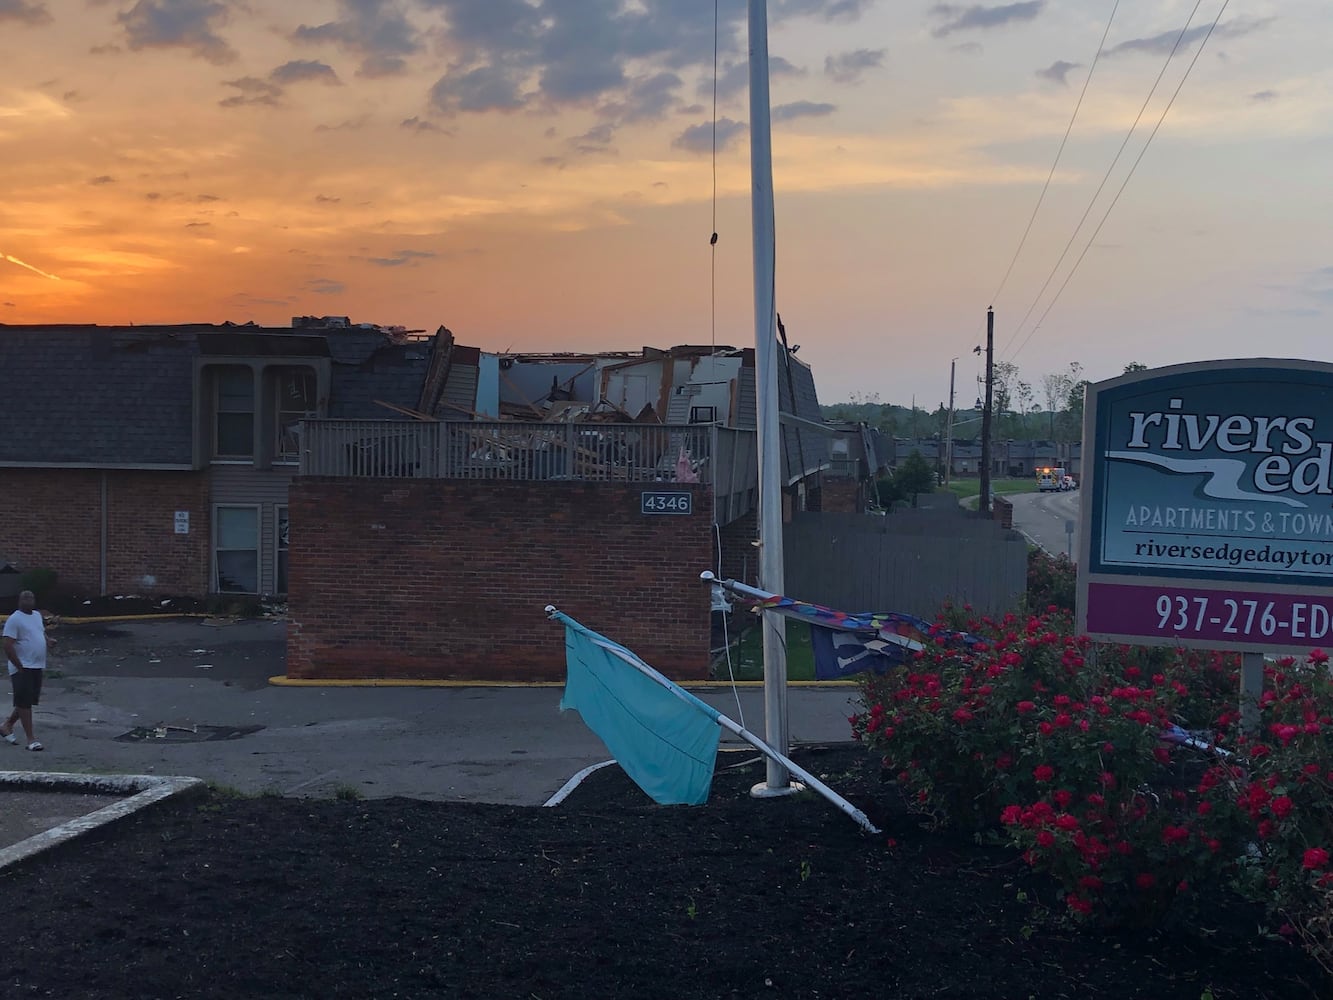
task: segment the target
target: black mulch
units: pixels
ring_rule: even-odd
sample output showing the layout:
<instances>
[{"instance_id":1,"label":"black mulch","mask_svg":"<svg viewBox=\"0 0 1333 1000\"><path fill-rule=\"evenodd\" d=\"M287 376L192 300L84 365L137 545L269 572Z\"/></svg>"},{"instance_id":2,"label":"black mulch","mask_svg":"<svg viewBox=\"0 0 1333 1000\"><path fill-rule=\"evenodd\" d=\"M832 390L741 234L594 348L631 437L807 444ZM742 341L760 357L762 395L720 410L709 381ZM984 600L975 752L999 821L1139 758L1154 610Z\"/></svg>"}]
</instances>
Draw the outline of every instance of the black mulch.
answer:
<instances>
[{"instance_id":1,"label":"black mulch","mask_svg":"<svg viewBox=\"0 0 1333 1000\"><path fill-rule=\"evenodd\" d=\"M764 766L729 767L751 754L724 753L709 805L697 808L652 806L615 767L597 772L560 807L547 809L415 801L234 798L213 792L161 808L0 874L7 942L0 950L0 995L96 998L216 997L689 998L1011 998L1289 1000L1333 994L1320 972L1289 944L1257 935L1258 913L1231 904L1211 911L1197 927L1106 936L1069 929L1038 904L1059 908L1049 884L1029 874L1011 850L927 831L903 810L872 759L857 747L799 751L797 759L872 814L885 833L865 835L847 817L813 795L762 801L747 796Z\"/></svg>"}]
</instances>

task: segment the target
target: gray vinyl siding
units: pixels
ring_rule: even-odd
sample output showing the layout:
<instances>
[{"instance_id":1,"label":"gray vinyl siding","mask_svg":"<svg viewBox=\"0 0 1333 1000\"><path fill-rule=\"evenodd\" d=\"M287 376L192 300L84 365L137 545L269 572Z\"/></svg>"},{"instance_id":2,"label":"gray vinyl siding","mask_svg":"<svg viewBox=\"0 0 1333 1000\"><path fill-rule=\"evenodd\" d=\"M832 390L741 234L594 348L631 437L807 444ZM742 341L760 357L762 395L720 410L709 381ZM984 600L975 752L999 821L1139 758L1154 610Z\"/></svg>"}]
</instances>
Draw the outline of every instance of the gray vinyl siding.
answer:
<instances>
[{"instance_id":1,"label":"gray vinyl siding","mask_svg":"<svg viewBox=\"0 0 1333 1000\"><path fill-rule=\"evenodd\" d=\"M476 410L479 373L477 365L455 364L449 370L448 377L442 392L441 402L451 404L438 414L444 419L451 420L468 419L469 412Z\"/></svg>"},{"instance_id":2,"label":"gray vinyl siding","mask_svg":"<svg viewBox=\"0 0 1333 1000\"><path fill-rule=\"evenodd\" d=\"M276 586L276 508L287 504L290 482L298 471L296 466L279 466L272 469L258 469L249 465L212 465L210 481L210 502L213 507L231 505L259 505L259 577L261 594L273 594ZM213 589L215 575L212 567L213 555L210 547L209 590Z\"/></svg>"}]
</instances>

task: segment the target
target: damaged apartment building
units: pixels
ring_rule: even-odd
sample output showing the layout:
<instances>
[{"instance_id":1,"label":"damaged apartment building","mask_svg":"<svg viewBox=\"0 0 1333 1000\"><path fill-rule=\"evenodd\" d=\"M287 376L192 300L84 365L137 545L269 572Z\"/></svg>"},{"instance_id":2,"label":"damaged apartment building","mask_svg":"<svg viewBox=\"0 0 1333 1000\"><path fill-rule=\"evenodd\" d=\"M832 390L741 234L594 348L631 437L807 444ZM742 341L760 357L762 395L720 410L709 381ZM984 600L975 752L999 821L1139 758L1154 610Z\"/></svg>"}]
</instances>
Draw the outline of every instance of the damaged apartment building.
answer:
<instances>
[{"instance_id":1,"label":"damaged apartment building","mask_svg":"<svg viewBox=\"0 0 1333 1000\"><path fill-rule=\"evenodd\" d=\"M298 317L291 328L224 325L145 327L0 327L0 356L10 389L0 420L0 462L7 487L0 495L0 556L23 567L52 567L66 590L92 594L285 594L288 600L288 673L295 677L554 679L563 676L563 643L542 612L549 603L622 639L679 677L703 677L709 669L710 600L700 570L754 579L757 491L754 350L692 346L603 353L492 353L459 343L443 326L431 336L331 317ZM819 510L832 478L848 466L822 424L812 369L783 349L778 362L785 510ZM861 461L856 476L873 475L873 462Z\"/></svg>"}]
</instances>

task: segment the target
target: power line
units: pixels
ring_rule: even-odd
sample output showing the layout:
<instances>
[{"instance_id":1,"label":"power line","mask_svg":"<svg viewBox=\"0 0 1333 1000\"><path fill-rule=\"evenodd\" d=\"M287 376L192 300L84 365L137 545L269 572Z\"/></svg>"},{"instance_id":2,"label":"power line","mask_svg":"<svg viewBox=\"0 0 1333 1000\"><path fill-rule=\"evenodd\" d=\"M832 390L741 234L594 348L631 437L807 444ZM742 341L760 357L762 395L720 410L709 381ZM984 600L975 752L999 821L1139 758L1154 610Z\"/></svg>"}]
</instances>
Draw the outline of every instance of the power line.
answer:
<instances>
[{"instance_id":1,"label":"power line","mask_svg":"<svg viewBox=\"0 0 1333 1000\"><path fill-rule=\"evenodd\" d=\"M1092 235L1054 296L1032 329L1011 355L1011 359L1017 355L1043 323L1067 286L1093 244L1162 124L1198 60L1230 1L1224 0L1217 15L1200 43L1199 47L1144 145L1102 217Z\"/></svg>"},{"instance_id":2,"label":"power line","mask_svg":"<svg viewBox=\"0 0 1333 1000\"><path fill-rule=\"evenodd\" d=\"M1202 0L1197 0L1190 15L1175 42L1136 117L1098 187L1055 264L1028 308L1001 350L1005 352L1019 334L1057 273L1093 208L1130 140L1173 58L1183 41Z\"/></svg>"},{"instance_id":3,"label":"power line","mask_svg":"<svg viewBox=\"0 0 1333 1000\"><path fill-rule=\"evenodd\" d=\"M1004 289L1031 230L1057 168L1101 55L1120 1L1116 0L1104 31L1089 69L1088 74L1044 185L1017 247L999 286L990 300L992 304L996 302Z\"/></svg>"}]
</instances>

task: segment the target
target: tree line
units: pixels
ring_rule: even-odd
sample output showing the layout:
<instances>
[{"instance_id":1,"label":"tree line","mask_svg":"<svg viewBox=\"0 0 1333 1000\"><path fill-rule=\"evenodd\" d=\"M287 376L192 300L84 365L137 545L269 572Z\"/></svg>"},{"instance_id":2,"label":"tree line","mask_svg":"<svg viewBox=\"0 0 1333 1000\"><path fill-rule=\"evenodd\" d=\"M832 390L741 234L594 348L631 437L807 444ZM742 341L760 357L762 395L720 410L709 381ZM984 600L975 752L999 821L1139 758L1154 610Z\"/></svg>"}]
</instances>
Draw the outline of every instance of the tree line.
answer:
<instances>
[{"instance_id":1,"label":"tree line","mask_svg":"<svg viewBox=\"0 0 1333 1000\"><path fill-rule=\"evenodd\" d=\"M1071 443L1082 439L1084 389L1088 383L1080 363L1072 361L1064 368L1042 376L1037 386L1023 378L1017 365L1009 361L994 364L993 403L993 439L1031 440L1036 439ZM864 422L886 435L903 438L944 438L948 430L948 405L941 401L934 409L881 402L878 393L854 393L850 401L821 407L826 420ZM959 393L955 401L954 440L971 440L980 436L981 412L968 393ZM1146 369L1146 365L1131 363L1125 367L1125 373ZM978 387L978 403L985 387Z\"/></svg>"}]
</instances>

